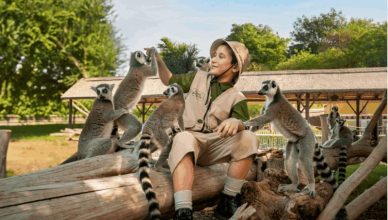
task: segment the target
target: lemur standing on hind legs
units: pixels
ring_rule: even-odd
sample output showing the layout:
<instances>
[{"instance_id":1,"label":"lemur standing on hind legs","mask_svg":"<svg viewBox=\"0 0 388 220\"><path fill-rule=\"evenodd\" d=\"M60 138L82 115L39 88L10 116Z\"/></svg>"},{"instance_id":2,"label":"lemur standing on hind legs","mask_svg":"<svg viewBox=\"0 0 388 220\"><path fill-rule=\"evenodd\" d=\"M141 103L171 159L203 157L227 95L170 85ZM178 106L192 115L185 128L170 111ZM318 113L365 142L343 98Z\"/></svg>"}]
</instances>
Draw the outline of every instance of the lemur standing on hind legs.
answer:
<instances>
[{"instance_id":1,"label":"lemur standing on hind legs","mask_svg":"<svg viewBox=\"0 0 388 220\"><path fill-rule=\"evenodd\" d=\"M136 51L131 54L130 61L130 68L127 74L120 84L114 96L114 105L115 109L124 108L130 110L137 104L141 97L145 82L147 77L156 76L158 72L156 60L155 56L156 50L155 48L150 48L147 53L148 57L141 51ZM142 125L133 114L128 113L128 114L123 115L115 121L115 129L117 129L117 126L124 130L123 134L119 141L120 147L125 148L125 143L129 142L132 139L141 131Z\"/></svg>"},{"instance_id":2,"label":"lemur standing on hind legs","mask_svg":"<svg viewBox=\"0 0 388 220\"><path fill-rule=\"evenodd\" d=\"M97 96L80 135L78 143L78 151L62 163L63 164L90 157L114 152L117 145L117 134L112 130L113 126L113 121L123 115L128 113L128 110L122 108L115 110L114 109L112 101L112 92L114 85L102 84L91 88L96 92Z\"/></svg>"},{"instance_id":3,"label":"lemur standing on hind legs","mask_svg":"<svg viewBox=\"0 0 388 220\"><path fill-rule=\"evenodd\" d=\"M157 149L161 147L162 151L156 164L156 168L162 169L168 167L167 160L171 147L170 143L174 134L184 130L183 119L183 114L185 106L185 102L182 88L177 84L171 84L163 94L167 96L167 100L163 101L144 124L140 141L139 156L139 179L146 196L149 203L149 211L151 219L161 219L161 214L159 208L159 204L156 198L156 195L152 188L152 184L149 175L149 162L150 154Z\"/></svg>"},{"instance_id":4,"label":"lemur standing on hind legs","mask_svg":"<svg viewBox=\"0 0 388 220\"><path fill-rule=\"evenodd\" d=\"M258 94L266 97L265 105L262 110L262 115L245 123L246 126L251 127L255 130L257 130L267 123L271 122L272 126L287 138L288 140L286 148L285 168L292 183L290 184L281 184L277 190L281 192L288 191L299 191L298 187L299 183L298 170L297 164L302 170L307 178L308 182L307 186L302 190L311 196L315 196L315 185L313 159L315 149L316 141L314 134L306 121L300 114L288 101L281 92L279 87L276 82L272 80L268 80L263 82Z\"/></svg>"}]
</instances>

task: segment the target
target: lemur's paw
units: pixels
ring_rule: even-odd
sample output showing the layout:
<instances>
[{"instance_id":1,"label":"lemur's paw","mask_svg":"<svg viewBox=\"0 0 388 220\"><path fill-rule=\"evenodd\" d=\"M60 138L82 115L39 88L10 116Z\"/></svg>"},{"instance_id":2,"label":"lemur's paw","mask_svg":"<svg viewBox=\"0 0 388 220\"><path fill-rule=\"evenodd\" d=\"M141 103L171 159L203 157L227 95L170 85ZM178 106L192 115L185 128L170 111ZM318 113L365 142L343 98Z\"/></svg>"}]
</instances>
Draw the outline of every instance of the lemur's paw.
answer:
<instances>
[{"instance_id":1,"label":"lemur's paw","mask_svg":"<svg viewBox=\"0 0 388 220\"><path fill-rule=\"evenodd\" d=\"M308 195L312 198L314 198L316 195L315 189L308 186L307 186L303 188L302 193Z\"/></svg>"},{"instance_id":2,"label":"lemur's paw","mask_svg":"<svg viewBox=\"0 0 388 220\"><path fill-rule=\"evenodd\" d=\"M287 191L300 192L299 188L298 190L298 185L296 184L280 184L278 187L278 192L285 192Z\"/></svg>"}]
</instances>

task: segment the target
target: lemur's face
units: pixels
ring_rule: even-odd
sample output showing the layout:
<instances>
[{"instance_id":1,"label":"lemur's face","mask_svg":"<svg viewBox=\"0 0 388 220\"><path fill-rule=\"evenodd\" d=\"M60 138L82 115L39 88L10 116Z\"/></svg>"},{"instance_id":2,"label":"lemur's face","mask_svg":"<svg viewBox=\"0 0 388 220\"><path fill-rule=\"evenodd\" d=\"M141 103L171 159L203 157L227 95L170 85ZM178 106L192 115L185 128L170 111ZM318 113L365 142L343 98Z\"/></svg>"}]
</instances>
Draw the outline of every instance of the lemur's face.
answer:
<instances>
[{"instance_id":1,"label":"lemur's face","mask_svg":"<svg viewBox=\"0 0 388 220\"><path fill-rule=\"evenodd\" d=\"M112 95L113 85L114 87L113 83L112 85L105 84L101 84L96 87L92 87L92 89L96 92L97 96L98 99L103 100L110 100L111 102L112 98L113 94Z\"/></svg>"},{"instance_id":2,"label":"lemur's face","mask_svg":"<svg viewBox=\"0 0 388 220\"><path fill-rule=\"evenodd\" d=\"M179 92L180 88L178 84L175 83L171 85L162 93L166 96L169 97L173 96Z\"/></svg>"},{"instance_id":3,"label":"lemur's face","mask_svg":"<svg viewBox=\"0 0 388 220\"><path fill-rule=\"evenodd\" d=\"M345 119L340 118L336 118L336 123L340 126L342 127L342 125L343 127L346 121Z\"/></svg>"},{"instance_id":4,"label":"lemur's face","mask_svg":"<svg viewBox=\"0 0 388 220\"><path fill-rule=\"evenodd\" d=\"M262 83L261 87L258 93L259 95L270 96L274 96L276 94L278 87L275 81L273 80L269 80L262 82Z\"/></svg>"},{"instance_id":5,"label":"lemur's face","mask_svg":"<svg viewBox=\"0 0 388 220\"><path fill-rule=\"evenodd\" d=\"M334 106L330 109L334 112L338 112L338 107L336 106Z\"/></svg>"},{"instance_id":6,"label":"lemur's face","mask_svg":"<svg viewBox=\"0 0 388 220\"><path fill-rule=\"evenodd\" d=\"M198 57L196 61L196 67L197 67L202 70L207 72L210 71L210 58L202 57Z\"/></svg>"}]
</instances>

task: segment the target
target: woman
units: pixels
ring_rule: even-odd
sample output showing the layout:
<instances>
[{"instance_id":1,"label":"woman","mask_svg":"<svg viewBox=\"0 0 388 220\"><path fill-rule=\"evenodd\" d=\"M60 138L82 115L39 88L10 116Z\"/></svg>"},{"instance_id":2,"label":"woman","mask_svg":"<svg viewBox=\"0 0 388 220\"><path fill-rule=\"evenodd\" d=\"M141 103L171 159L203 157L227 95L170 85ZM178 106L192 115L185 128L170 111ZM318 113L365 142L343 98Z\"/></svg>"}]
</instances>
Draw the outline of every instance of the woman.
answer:
<instances>
[{"instance_id":1,"label":"woman","mask_svg":"<svg viewBox=\"0 0 388 220\"><path fill-rule=\"evenodd\" d=\"M244 95L234 87L241 73L245 70L249 63L249 53L245 45L239 42L217 39L211 46L210 50L211 58L211 69L209 73L200 70L196 73L174 75L169 71L161 57L157 54L159 75L164 85L179 83L187 94L185 104L184 121L185 131L177 134L174 138L168 161L173 180L175 211L174 219L192 219L192 187L194 179L194 165L206 166L218 163L230 162L224 187L220 201L215 211L216 215L229 218L240 204L235 197L240 191L253 161L253 156L257 151L258 142L255 135L251 132L244 129L243 122L249 119L247 103Z\"/></svg>"}]
</instances>

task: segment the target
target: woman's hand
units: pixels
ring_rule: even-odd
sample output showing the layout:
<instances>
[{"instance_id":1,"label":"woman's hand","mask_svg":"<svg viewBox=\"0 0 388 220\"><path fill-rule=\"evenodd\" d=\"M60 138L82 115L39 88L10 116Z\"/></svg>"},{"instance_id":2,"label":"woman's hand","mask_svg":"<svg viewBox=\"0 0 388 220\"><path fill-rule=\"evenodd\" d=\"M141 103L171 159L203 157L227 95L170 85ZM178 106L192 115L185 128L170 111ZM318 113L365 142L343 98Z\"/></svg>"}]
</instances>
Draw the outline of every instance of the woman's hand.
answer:
<instances>
[{"instance_id":1,"label":"woman's hand","mask_svg":"<svg viewBox=\"0 0 388 220\"><path fill-rule=\"evenodd\" d=\"M243 130L244 128L242 121L235 118L229 118L225 120L222 123L216 127L214 131L220 134L221 137L227 137L235 135L237 132Z\"/></svg>"}]
</instances>

